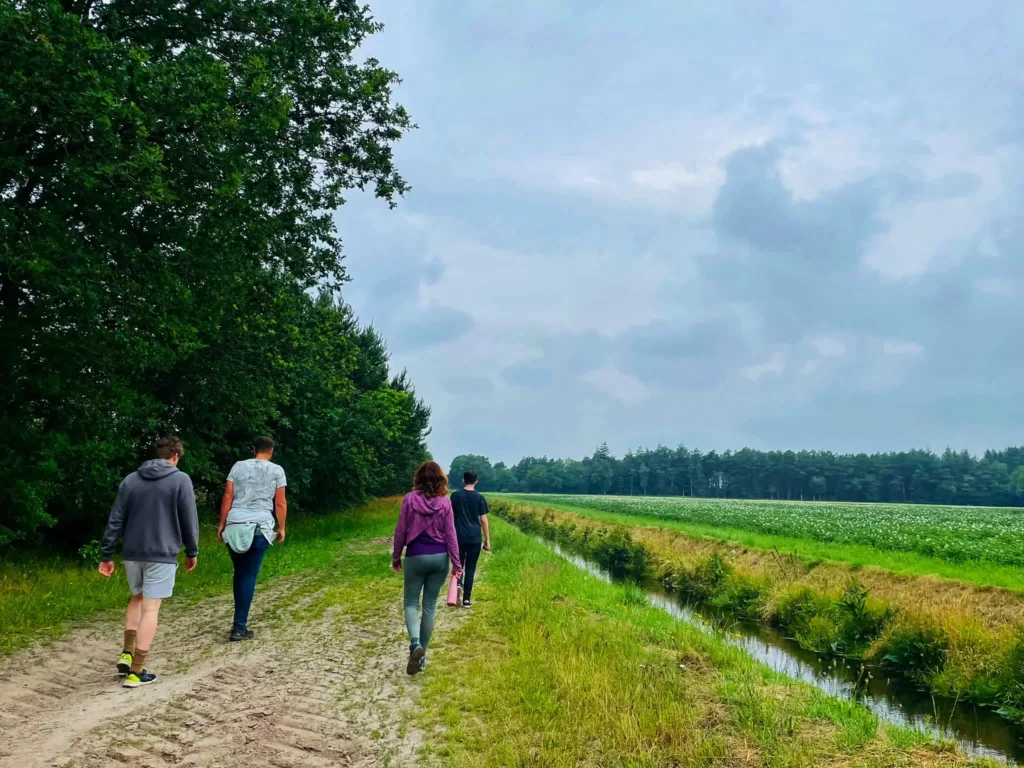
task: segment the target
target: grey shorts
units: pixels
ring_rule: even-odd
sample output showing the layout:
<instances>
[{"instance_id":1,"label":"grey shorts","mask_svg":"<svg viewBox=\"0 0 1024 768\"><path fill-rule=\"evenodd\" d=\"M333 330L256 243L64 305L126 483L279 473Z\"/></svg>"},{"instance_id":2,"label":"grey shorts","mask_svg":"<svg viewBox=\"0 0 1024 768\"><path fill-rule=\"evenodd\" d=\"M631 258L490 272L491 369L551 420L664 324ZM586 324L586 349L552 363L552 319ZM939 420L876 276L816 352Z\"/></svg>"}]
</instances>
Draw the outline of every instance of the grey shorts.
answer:
<instances>
[{"instance_id":1,"label":"grey shorts","mask_svg":"<svg viewBox=\"0 0 1024 768\"><path fill-rule=\"evenodd\" d=\"M153 599L162 599L171 597L174 587L177 564L139 561L123 561L130 589L133 595L142 594L144 598Z\"/></svg>"}]
</instances>

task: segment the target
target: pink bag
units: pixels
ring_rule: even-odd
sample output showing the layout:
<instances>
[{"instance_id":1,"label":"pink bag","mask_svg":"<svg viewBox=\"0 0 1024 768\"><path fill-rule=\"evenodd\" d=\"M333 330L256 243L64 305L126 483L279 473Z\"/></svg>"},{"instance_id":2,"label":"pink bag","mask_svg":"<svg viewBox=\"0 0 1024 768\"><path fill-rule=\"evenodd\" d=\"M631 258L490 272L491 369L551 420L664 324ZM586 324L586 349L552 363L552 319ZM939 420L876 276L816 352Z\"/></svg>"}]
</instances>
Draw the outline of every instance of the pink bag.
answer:
<instances>
[{"instance_id":1,"label":"pink bag","mask_svg":"<svg viewBox=\"0 0 1024 768\"><path fill-rule=\"evenodd\" d=\"M452 573L447 598L447 605L453 607L458 605L458 578Z\"/></svg>"}]
</instances>

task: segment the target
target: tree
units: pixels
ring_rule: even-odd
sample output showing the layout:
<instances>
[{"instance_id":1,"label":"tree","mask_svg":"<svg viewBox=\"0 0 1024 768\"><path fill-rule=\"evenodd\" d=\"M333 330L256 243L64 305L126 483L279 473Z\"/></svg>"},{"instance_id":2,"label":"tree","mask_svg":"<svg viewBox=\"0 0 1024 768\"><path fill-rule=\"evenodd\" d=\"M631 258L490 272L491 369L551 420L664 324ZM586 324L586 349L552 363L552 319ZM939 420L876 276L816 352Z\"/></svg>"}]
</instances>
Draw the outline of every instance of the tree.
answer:
<instances>
[{"instance_id":1,"label":"tree","mask_svg":"<svg viewBox=\"0 0 1024 768\"><path fill-rule=\"evenodd\" d=\"M405 111L391 101L397 77L372 59L356 64L352 54L379 26L364 7L346 0L16 0L0 6L0 39L5 63L0 77L0 360L0 485L5 512L0 543L61 522L63 542L85 534L108 504L119 477L136 464L147 442L161 433L178 432L186 442L186 464L201 491L212 492L256 431L279 431L294 491L332 504L367 493L376 481L406 472L390 465L422 451L424 411L403 379L387 382L386 352L366 349L372 330L362 331L335 294L346 278L332 212L350 188L369 188L390 204L408 188L392 162L391 145L412 126ZM344 466L309 445L345 458ZM326 488L344 489L342 498L328 496ZM383 440L383 455L367 440Z\"/></svg>"},{"instance_id":2,"label":"tree","mask_svg":"<svg viewBox=\"0 0 1024 768\"><path fill-rule=\"evenodd\" d=\"M464 471L475 471L479 477L477 489L481 491L493 491L498 490L495 480L495 474L490 461L487 457L471 454L465 454L454 457L449 472L449 481L450 485L457 488L461 486Z\"/></svg>"}]
</instances>

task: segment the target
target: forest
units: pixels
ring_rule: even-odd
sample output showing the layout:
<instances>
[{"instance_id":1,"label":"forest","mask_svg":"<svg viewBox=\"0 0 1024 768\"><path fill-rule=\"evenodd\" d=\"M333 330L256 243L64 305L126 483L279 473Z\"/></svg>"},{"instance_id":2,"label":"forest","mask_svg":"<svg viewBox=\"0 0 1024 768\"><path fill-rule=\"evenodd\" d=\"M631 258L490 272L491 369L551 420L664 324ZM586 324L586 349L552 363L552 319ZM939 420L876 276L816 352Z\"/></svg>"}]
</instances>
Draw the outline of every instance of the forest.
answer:
<instances>
[{"instance_id":1,"label":"forest","mask_svg":"<svg viewBox=\"0 0 1024 768\"><path fill-rule=\"evenodd\" d=\"M967 451L945 450L941 455L925 450L864 454L839 454L827 451L761 451L748 448L721 452L659 446L654 449L636 449L617 459L604 444L583 460L526 457L511 466L472 454L456 456L451 465L451 477L457 480L467 468L479 472L481 491L573 494L671 496L722 498L837 501L1003 506L1024 505L1024 446L988 451L978 458Z\"/></svg>"},{"instance_id":2,"label":"forest","mask_svg":"<svg viewBox=\"0 0 1024 768\"><path fill-rule=\"evenodd\" d=\"M289 496L310 512L343 508L366 498L405 489L414 464L424 457L429 414L404 373L389 373L386 345L374 329L362 326L340 294L347 277L334 215L350 190L367 190L389 206L409 188L392 161L392 145L413 126L391 94L399 78L372 58L356 61L352 52L381 26L358 3L242 2L223 0L195 3L106 0L33 1L0 3L0 98L0 446L0 543L47 541L72 550L101 528L122 476L136 468L159 436L176 433L186 445L182 465L203 498L217 493L232 462L250 455L252 438L268 433L278 441L276 459L288 470Z\"/></svg>"}]
</instances>

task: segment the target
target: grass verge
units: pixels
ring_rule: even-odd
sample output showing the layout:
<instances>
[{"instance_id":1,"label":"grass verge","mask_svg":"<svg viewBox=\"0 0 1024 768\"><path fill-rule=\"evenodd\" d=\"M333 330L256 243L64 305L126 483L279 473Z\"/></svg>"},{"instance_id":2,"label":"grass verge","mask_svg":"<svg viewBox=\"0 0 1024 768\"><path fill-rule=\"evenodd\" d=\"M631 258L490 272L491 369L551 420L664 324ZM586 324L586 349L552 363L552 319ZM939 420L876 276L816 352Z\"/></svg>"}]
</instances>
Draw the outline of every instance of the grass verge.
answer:
<instances>
[{"instance_id":1,"label":"grass verge","mask_svg":"<svg viewBox=\"0 0 1024 768\"><path fill-rule=\"evenodd\" d=\"M0 654L7 654L38 641L52 640L67 632L74 623L111 610L122 610L129 594L123 568L119 562L114 576L107 580L97 573L95 565L64 559L27 556L19 560L5 560L0 566ZM288 538L283 546L274 546L264 562L259 579L261 583L305 570L324 568L332 563L339 554L339 543L357 539L392 535L395 517L393 500L380 500L358 510L313 516L293 515L288 528ZM193 573L187 575L180 567L176 581L175 598L193 602L231 591L232 565L225 546L216 540L216 527L204 525L201 531L199 565Z\"/></svg>"},{"instance_id":2,"label":"grass verge","mask_svg":"<svg viewBox=\"0 0 1024 768\"><path fill-rule=\"evenodd\" d=\"M486 560L471 620L447 637L444 663L435 664L425 683L420 718L426 717L438 734L426 751L452 766L612 766L630 768L683 765L694 766L900 766L965 765L969 762L946 745L929 745L921 735L881 724L863 707L827 697L816 690L774 674L719 639L705 635L650 606L636 587L609 585L580 571L499 519L492 524L495 555Z\"/></svg>"}]
</instances>

